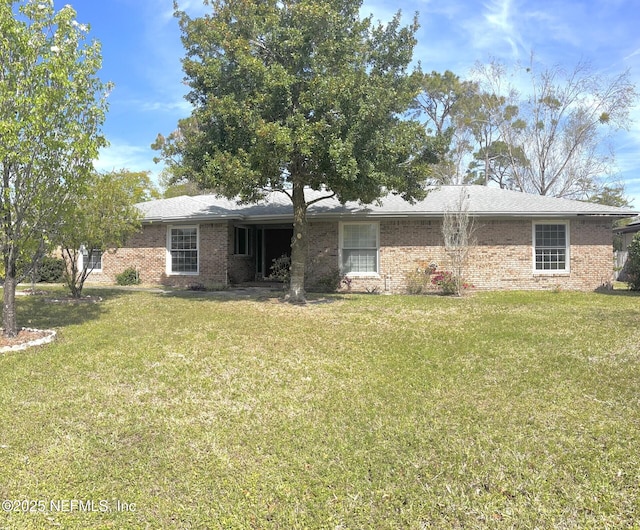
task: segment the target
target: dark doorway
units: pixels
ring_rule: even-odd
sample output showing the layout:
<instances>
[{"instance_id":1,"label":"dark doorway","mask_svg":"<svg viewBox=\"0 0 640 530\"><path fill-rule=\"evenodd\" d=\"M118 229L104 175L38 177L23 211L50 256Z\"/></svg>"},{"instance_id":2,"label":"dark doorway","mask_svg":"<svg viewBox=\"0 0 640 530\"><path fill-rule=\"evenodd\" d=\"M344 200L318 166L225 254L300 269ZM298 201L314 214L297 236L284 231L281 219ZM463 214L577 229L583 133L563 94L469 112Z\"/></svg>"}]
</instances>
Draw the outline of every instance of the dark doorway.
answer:
<instances>
[{"instance_id":1,"label":"dark doorway","mask_svg":"<svg viewBox=\"0 0 640 530\"><path fill-rule=\"evenodd\" d=\"M270 269L274 260L284 255L291 256L291 242L293 235L293 229L285 227L273 227L263 226L257 230L257 244L258 248L256 253L257 261L256 266L258 275L267 278L270 274Z\"/></svg>"}]
</instances>

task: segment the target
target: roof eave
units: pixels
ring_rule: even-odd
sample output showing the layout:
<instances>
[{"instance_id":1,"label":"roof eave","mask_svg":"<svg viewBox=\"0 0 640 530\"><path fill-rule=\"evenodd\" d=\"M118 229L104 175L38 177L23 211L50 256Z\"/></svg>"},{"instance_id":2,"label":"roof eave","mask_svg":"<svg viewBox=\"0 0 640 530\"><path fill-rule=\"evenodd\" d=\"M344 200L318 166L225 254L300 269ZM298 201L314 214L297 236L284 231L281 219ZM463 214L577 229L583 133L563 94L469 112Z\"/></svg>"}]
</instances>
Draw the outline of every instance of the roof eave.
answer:
<instances>
[{"instance_id":1,"label":"roof eave","mask_svg":"<svg viewBox=\"0 0 640 530\"><path fill-rule=\"evenodd\" d=\"M143 219L143 223L180 223L201 222L232 221L253 222L272 222L292 220L294 215L259 215L255 216L229 215L205 216L186 217L182 216L160 217L147 217ZM608 212L530 212L522 211L520 212L469 212L469 216L483 218L494 218L498 217L507 218L557 218L580 217L601 217L624 218L629 216L628 214ZM440 212L351 212L347 213L330 213L308 214L308 220L338 220L360 218L393 219L404 218L441 218L444 214Z\"/></svg>"},{"instance_id":2,"label":"roof eave","mask_svg":"<svg viewBox=\"0 0 640 530\"><path fill-rule=\"evenodd\" d=\"M205 216L174 216L152 217L146 217L141 221L144 223L152 223L156 222L165 223L183 223L206 222L210 222L230 220L245 220L245 216L239 215L209 215Z\"/></svg>"}]
</instances>

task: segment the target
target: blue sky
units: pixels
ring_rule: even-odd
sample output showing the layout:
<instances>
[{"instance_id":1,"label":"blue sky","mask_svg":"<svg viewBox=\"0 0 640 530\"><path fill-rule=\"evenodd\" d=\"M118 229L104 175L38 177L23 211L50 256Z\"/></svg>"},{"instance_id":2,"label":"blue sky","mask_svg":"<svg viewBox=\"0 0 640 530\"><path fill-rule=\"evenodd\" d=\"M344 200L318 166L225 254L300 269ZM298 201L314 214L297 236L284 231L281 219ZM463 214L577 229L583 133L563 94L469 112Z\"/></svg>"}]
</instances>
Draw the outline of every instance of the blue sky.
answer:
<instances>
[{"instance_id":1,"label":"blue sky","mask_svg":"<svg viewBox=\"0 0 640 530\"><path fill-rule=\"evenodd\" d=\"M640 10L635 0L584 0L580 1L534 0L366 0L361 13L386 21L400 8L407 24L417 10L421 26L414 55L425 71L452 71L464 79L475 62L495 57L508 63L527 62L532 51L546 66L561 65L571 69L581 60L590 62L597 72L614 75L630 69L633 80L640 88ZM96 165L101 171L124 168L136 171L147 170L157 175L162 168L153 163L154 151L149 147L159 133L167 134L176 128L177 120L190 114L189 105L182 99L187 90L183 82L180 60L184 54L177 22L173 16L172 0L53 0L57 10L69 3L76 9L78 21L91 26L90 36L102 42L103 66L100 78L115 83L104 131L111 145L102 152ZM615 139L616 158L620 177L626 184L627 194L634 199L634 206L640 210L640 105L632 110L633 122L629 131L619 133ZM207 11L200 0L179 0L179 5L194 17Z\"/></svg>"}]
</instances>

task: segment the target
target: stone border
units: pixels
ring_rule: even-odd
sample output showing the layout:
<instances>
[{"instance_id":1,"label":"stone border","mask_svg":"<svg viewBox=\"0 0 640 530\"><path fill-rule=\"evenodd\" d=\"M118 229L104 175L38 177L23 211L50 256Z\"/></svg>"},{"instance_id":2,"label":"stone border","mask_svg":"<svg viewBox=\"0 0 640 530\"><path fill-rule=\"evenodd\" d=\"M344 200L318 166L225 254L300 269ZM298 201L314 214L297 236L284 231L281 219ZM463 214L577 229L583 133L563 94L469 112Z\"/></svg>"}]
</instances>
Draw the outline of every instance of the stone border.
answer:
<instances>
[{"instance_id":1,"label":"stone border","mask_svg":"<svg viewBox=\"0 0 640 530\"><path fill-rule=\"evenodd\" d=\"M43 332L48 334L41 338L29 341L11 346L5 346L0 348L0 353L3 353L24 350L28 348L42 345L47 344L54 341L57 334L56 330L42 330L30 328L21 328L21 330L32 332Z\"/></svg>"},{"instance_id":2,"label":"stone border","mask_svg":"<svg viewBox=\"0 0 640 530\"><path fill-rule=\"evenodd\" d=\"M80 298L67 297L63 298L44 298L44 301L47 303L68 304L89 303L98 303L102 301L102 297L85 296Z\"/></svg>"}]
</instances>

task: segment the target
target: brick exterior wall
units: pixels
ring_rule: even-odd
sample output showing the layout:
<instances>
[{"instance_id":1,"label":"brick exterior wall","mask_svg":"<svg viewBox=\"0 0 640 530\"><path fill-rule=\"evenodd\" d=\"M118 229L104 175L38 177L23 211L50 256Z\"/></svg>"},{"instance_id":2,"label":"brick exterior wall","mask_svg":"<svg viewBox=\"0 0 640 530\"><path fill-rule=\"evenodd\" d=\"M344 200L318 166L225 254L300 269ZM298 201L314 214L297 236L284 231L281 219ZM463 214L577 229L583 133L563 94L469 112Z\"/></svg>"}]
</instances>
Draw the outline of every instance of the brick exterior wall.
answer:
<instances>
[{"instance_id":1,"label":"brick exterior wall","mask_svg":"<svg viewBox=\"0 0 640 530\"><path fill-rule=\"evenodd\" d=\"M228 279L229 283L234 284L245 282L254 281L256 273L255 260L255 256L234 255L234 225L229 222L227 227L228 255Z\"/></svg>"},{"instance_id":2,"label":"brick exterior wall","mask_svg":"<svg viewBox=\"0 0 640 530\"><path fill-rule=\"evenodd\" d=\"M470 250L464 275L465 279L479 289L523 289L527 290L559 288L573 290L593 290L613 279L613 257L611 221L605 218L574 218L569 221L570 272L542 273L533 271L533 223L531 219L513 219L477 221L474 234L475 244ZM420 263L437 263L440 270L451 270L451 263L443 247L442 226L441 220L390 220L380 222L380 268L378 276L352 278L351 290L370 290L375 289L379 292L399 293L405 291L407 274L416 269Z\"/></svg>"},{"instance_id":3,"label":"brick exterior wall","mask_svg":"<svg viewBox=\"0 0 640 530\"><path fill-rule=\"evenodd\" d=\"M305 288L311 290L330 290L330 287L333 283L338 288L340 279L339 267L338 234L338 222L309 222L309 250L305 275Z\"/></svg>"},{"instance_id":4,"label":"brick exterior wall","mask_svg":"<svg viewBox=\"0 0 640 530\"><path fill-rule=\"evenodd\" d=\"M139 271L142 284L177 286L187 286L195 283L225 285L229 282L227 272L229 248L228 222L199 224L199 274L167 274L167 234L170 226L181 226L160 223L143 225L142 230L129 239L122 248L105 252L102 259L102 272L94 271L88 278L88 282L115 283L117 274L130 267L134 267Z\"/></svg>"},{"instance_id":5,"label":"brick exterior wall","mask_svg":"<svg viewBox=\"0 0 640 530\"><path fill-rule=\"evenodd\" d=\"M533 271L533 227L531 219L507 219L485 220L476 223L475 237L476 243L471 249L465 271L465 279L479 289L549 289L557 287L574 290L592 290L613 279L613 261L611 221L606 218L574 218L569 221L570 273L540 274ZM210 284L249 281L255 279L255 257L233 255L233 227L231 222L199 224L200 244L199 248L200 272L196 275L166 275L167 224L146 224L142 231L128 241L126 247L103 254L103 272L94 272L88 280L114 283L116 275L131 266L138 268L143 283L183 286L195 283ZM406 292L406 276L421 263L436 262L442 270L451 269L443 247L441 220L391 219L380 221L379 275L353 278L350 289L357 291L374 290L379 292L398 293ZM308 289L323 288L339 281L339 222L311 221L309 227L310 244L307 265L307 285Z\"/></svg>"}]
</instances>

